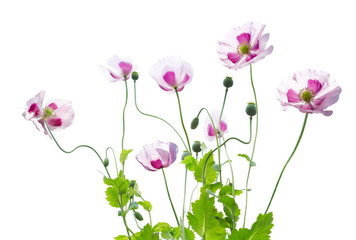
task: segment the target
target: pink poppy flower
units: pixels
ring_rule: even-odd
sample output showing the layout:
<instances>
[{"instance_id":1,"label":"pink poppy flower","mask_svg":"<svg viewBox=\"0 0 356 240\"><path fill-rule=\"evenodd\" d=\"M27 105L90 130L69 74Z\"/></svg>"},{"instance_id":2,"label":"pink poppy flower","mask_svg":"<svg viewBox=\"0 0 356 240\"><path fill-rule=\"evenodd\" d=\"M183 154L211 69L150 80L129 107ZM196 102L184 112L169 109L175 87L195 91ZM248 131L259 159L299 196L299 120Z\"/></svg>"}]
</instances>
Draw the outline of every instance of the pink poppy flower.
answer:
<instances>
[{"instance_id":1,"label":"pink poppy flower","mask_svg":"<svg viewBox=\"0 0 356 240\"><path fill-rule=\"evenodd\" d=\"M217 50L219 58L220 58L224 65L230 69L236 70L248 65L254 63L268 55L273 51L273 46L270 46L266 49L267 42L269 38L269 34L262 35L265 25L250 22L246 24L235 28L234 28L225 36L224 41L219 41Z\"/></svg>"},{"instance_id":2,"label":"pink poppy flower","mask_svg":"<svg viewBox=\"0 0 356 240\"><path fill-rule=\"evenodd\" d=\"M220 112L217 110L215 110L210 113L210 114L217 132L219 138L226 133L227 133L227 123L226 119L223 115L220 121L220 130L219 128L219 124L218 124L220 116ZM205 122L204 133L208 141L212 141L216 139L215 137L215 133L213 125L211 122L211 118L207 117Z\"/></svg>"},{"instance_id":3,"label":"pink poppy flower","mask_svg":"<svg viewBox=\"0 0 356 240\"><path fill-rule=\"evenodd\" d=\"M120 58L115 55L114 55L107 61L107 65L108 67L101 66L101 68L104 74L110 82L125 81L129 79L131 75L131 74L135 69L136 67L132 65L132 60L129 58Z\"/></svg>"},{"instance_id":4,"label":"pink poppy flower","mask_svg":"<svg viewBox=\"0 0 356 240\"><path fill-rule=\"evenodd\" d=\"M335 82L329 82L329 76L328 72L312 70L308 70L295 73L291 79L287 81L282 83L278 89L279 93L279 100L284 110L286 107L291 106L296 108L300 111L304 113L321 113L326 116L330 116L333 112L330 110L324 110L338 101L341 92L341 88L337 86Z\"/></svg>"},{"instance_id":5,"label":"pink poppy flower","mask_svg":"<svg viewBox=\"0 0 356 240\"><path fill-rule=\"evenodd\" d=\"M166 57L162 59L157 63L153 65L150 71L150 75L154 78L160 87L165 91L175 91L175 90L179 91L183 90L185 86L192 80L193 74L193 70L190 64L186 62L180 57L176 57L170 56L172 57Z\"/></svg>"},{"instance_id":6,"label":"pink poppy flower","mask_svg":"<svg viewBox=\"0 0 356 240\"><path fill-rule=\"evenodd\" d=\"M45 105L43 103L45 92L46 91L42 91L34 97L29 100L26 105L25 110L22 115L25 119L33 122L38 130L48 136L48 133L44 123L46 120L49 130L55 130L64 129L72 124L74 117L74 112L72 108L71 102L64 100L58 99L50 101Z\"/></svg>"},{"instance_id":7,"label":"pink poppy flower","mask_svg":"<svg viewBox=\"0 0 356 240\"><path fill-rule=\"evenodd\" d=\"M162 168L165 168L171 165L176 159L178 151L178 149L177 145L171 142L165 142L160 141L153 143L144 145L140 152L136 155L136 158L139 163L141 163L144 168L150 171L156 171Z\"/></svg>"}]
</instances>

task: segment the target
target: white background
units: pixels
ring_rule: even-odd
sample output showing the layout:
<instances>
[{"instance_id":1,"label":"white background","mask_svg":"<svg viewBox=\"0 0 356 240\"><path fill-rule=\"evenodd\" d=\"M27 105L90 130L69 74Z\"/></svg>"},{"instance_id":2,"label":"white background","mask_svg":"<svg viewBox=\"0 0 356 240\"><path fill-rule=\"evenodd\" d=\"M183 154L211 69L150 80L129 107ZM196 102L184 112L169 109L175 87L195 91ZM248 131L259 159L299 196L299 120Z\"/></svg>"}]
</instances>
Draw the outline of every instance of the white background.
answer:
<instances>
[{"instance_id":1,"label":"white background","mask_svg":"<svg viewBox=\"0 0 356 240\"><path fill-rule=\"evenodd\" d=\"M162 91L148 73L149 68L162 57L169 55L180 55L194 67L193 81L180 93L187 128L200 108L217 109L221 107L224 91L222 81L226 75L234 77L234 85L228 95L225 113L229 126L229 135L248 139L248 118L244 112L246 102L253 101L248 67L235 71L230 71L222 65L216 54L217 40L221 40L231 28L252 21L266 24L265 33L270 33L269 45L274 45L273 53L252 66L260 109L260 128L255 159L256 165L251 174L247 227L251 226L260 212L264 212L280 171L297 141L304 116L297 109L281 112L276 89L280 83L296 71L308 68L328 71L341 87L342 92L338 103L331 107L334 112L333 116L310 115L300 147L288 167L270 209L274 214L274 227L271 235L273 240L315 239L354 239L355 212L355 113L354 109L355 67L355 16L351 1L306 1L185 1L1 1L0 8L1 41L0 48L1 149L0 170L0 239L109 239L125 233L121 219L117 215L117 210L107 204L102 176L98 171L103 171L100 161L89 151L81 150L69 155L62 153L51 140L39 133L30 122L25 121L21 116L27 100L42 90L47 90L47 98L62 98L71 100L76 113L73 125L64 131L54 133L63 147L68 150L80 144L90 144L103 155L107 146L113 146L119 156L122 128L122 111L125 95L124 82L109 83L102 75L98 67L114 54L131 57L137 65L140 76L138 83L138 102L142 111L165 117L182 133L175 96ZM166 221L174 225L175 221L168 203L161 172L146 172L133 158L143 144L158 140L175 141L183 151L183 147L172 130L159 121L142 116L134 109L133 94L133 83L129 81L129 97L125 148L134 150L127 163L127 178L138 180L143 196L153 204L153 222ZM181 215L184 167L178 161L165 171L177 211ZM234 163L237 187L243 188L248 165L245 160L237 157L238 153L250 154L251 148L233 142L227 146ZM189 131L191 140L205 141L201 125L196 131ZM244 194L237 198L240 209L244 207ZM111 161L110 170L113 176L115 172ZM194 185L190 180L189 193ZM205 114L200 121L204 124ZM129 225L135 230L134 222Z\"/></svg>"}]
</instances>

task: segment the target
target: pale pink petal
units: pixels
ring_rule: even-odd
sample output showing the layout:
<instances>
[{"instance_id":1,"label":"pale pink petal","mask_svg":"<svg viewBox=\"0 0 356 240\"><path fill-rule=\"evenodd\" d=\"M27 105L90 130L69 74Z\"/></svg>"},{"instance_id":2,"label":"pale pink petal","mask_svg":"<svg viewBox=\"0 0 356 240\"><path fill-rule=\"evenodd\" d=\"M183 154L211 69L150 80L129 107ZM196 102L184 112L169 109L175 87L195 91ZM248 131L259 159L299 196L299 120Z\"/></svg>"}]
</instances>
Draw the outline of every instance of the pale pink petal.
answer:
<instances>
[{"instance_id":1,"label":"pale pink petal","mask_svg":"<svg viewBox=\"0 0 356 240\"><path fill-rule=\"evenodd\" d=\"M232 52L231 52L227 54L227 58L233 63L235 64L236 63L240 61L240 60L244 57L236 53Z\"/></svg>"},{"instance_id":2,"label":"pale pink petal","mask_svg":"<svg viewBox=\"0 0 356 240\"><path fill-rule=\"evenodd\" d=\"M299 96L298 95L293 89L289 89L287 93L288 102L293 102L291 103L300 102Z\"/></svg>"},{"instance_id":3,"label":"pale pink petal","mask_svg":"<svg viewBox=\"0 0 356 240\"><path fill-rule=\"evenodd\" d=\"M27 101L26 105L25 110L22 115L26 120L30 120L33 118L40 118L43 106L43 101L45 93L45 91L40 91L38 94L29 100Z\"/></svg>"}]
</instances>

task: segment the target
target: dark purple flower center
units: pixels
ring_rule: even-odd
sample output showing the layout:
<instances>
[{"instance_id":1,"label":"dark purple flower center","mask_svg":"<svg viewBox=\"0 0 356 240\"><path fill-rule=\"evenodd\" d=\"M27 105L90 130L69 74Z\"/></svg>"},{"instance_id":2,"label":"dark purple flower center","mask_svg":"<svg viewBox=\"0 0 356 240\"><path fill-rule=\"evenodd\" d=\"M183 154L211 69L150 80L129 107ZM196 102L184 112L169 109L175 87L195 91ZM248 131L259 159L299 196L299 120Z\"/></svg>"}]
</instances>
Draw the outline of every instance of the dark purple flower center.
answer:
<instances>
[{"instance_id":1,"label":"dark purple flower center","mask_svg":"<svg viewBox=\"0 0 356 240\"><path fill-rule=\"evenodd\" d=\"M152 167L156 169L161 169L162 167L162 161L159 159L155 160L152 160L151 163Z\"/></svg>"}]
</instances>

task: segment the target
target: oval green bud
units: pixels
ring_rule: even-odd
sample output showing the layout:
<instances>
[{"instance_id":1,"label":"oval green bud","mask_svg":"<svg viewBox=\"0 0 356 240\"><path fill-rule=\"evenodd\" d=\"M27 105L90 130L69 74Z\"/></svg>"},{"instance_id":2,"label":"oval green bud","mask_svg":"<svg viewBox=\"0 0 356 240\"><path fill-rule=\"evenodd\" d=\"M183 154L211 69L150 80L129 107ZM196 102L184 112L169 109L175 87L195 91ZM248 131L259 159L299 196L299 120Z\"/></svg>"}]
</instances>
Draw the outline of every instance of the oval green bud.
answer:
<instances>
[{"instance_id":1,"label":"oval green bud","mask_svg":"<svg viewBox=\"0 0 356 240\"><path fill-rule=\"evenodd\" d=\"M121 210L118 211L118 216L122 216L123 215Z\"/></svg>"},{"instance_id":2,"label":"oval green bud","mask_svg":"<svg viewBox=\"0 0 356 240\"><path fill-rule=\"evenodd\" d=\"M248 104L245 110L246 114L252 117L252 116L256 115L256 107L255 103L248 103Z\"/></svg>"},{"instance_id":3,"label":"oval green bud","mask_svg":"<svg viewBox=\"0 0 356 240\"><path fill-rule=\"evenodd\" d=\"M191 129L196 129L199 124L199 119L200 118L196 117L192 120L191 125Z\"/></svg>"},{"instance_id":4,"label":"oval green bud","mask_svg":"<svg viewBox=\"0 0 356 240\"><path fill-rule=\"evenodd\" d=\"M183 154L181 156L181 160L184 160L186 156L189 156L190 155L188 151L183 151Z\"/></svg>"},{"instance_id":5,"label":"oval green bud","mask_svg":"<svg viewBox=\"0 0 356 240\"><path fill-rule=\"evenodd\" d=\"M107 158L105 158L103 162L104 166L107 167L108 167L109 163L109 159Z\"/></svg>"},{"instance_id":6,"label":"oval green bud","mask_svg":"<svg viewBox=\"0 0 356 240\"><path fill-rule=\"evenodd\" d=\"M134 215L137 220L142 221L143 219L142 215L138 212L135 211Z\"/></svg>"},{"instance_id":7,"label":"oval green bud","mask_svg":"<svg viewBox=\"0 0 356 240\"><path fill-rule=\"evenodd\" d=\"M233 86L233 82L232 77L226 77L223 82L223 85L227 88L229 88Z\"/></svg>"},{"instance_id":8,"label":"oval green bud","mask_svg":"<svg viewBox=\"0 0 356 240\"><path fill-rule=\"evenodd\" d=\"M139 76L138 72L132 72L131 76L133 80L137 81L136 80L140 77Z\"/></svg>"},{"instance_id":9,"label":"oval green bud","mask_svg":"<svg viewBox=\"0 0 356 240\"><path fill-rule=\"evenodd\" d=\"M195 141L192 146L192 150L196 153L202 152L201 151L201 143L199 141Z\"/></svg>"}]
</instances>

